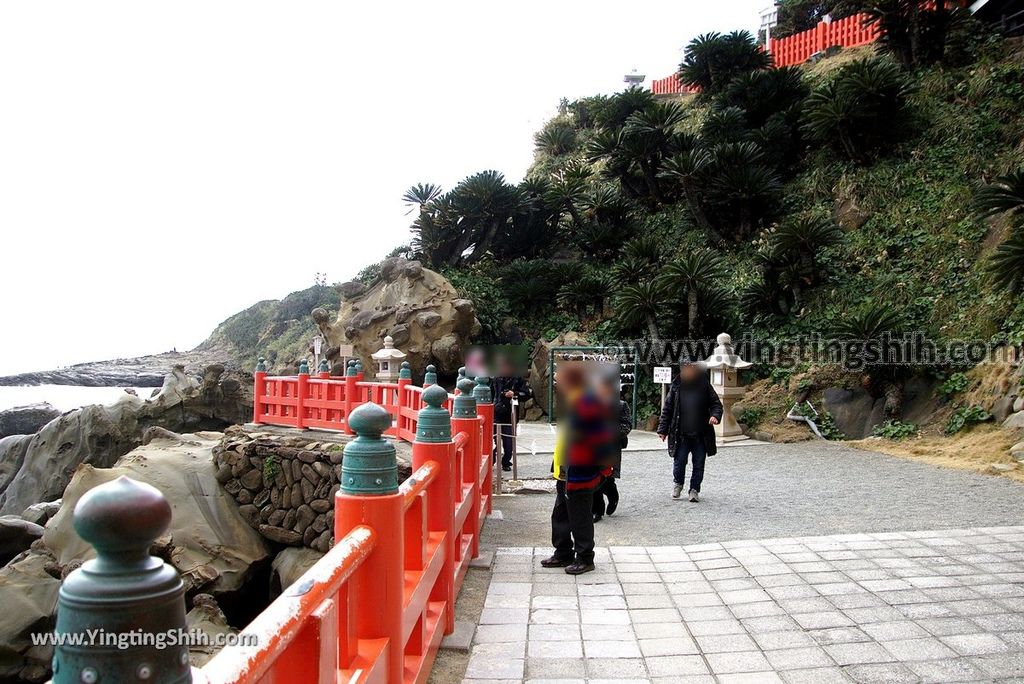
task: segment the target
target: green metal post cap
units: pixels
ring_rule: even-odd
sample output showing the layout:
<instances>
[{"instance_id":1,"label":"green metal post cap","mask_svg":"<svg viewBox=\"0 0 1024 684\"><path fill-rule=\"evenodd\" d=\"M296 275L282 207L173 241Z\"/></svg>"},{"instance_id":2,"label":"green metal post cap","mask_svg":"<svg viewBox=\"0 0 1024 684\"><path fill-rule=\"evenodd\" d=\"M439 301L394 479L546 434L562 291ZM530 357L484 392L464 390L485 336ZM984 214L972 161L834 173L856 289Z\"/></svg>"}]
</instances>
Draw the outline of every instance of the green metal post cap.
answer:
<instances>
[{"instance_id":1,"label":"green metal post cap","mask_svg":"<svg viewBox=\"0 0 1024 684\"><path fill-rule=\"evenodd\" d=\"M347 364L346 375L349 376L356 376L357 372L355 366L355 359L350 359Z\"/></svg>"},{"instance_id":2,"label":"green metal post cap","mask_svg":"<svg viewBox=\"0 0 1024 684\"><path fill-rule=\"evenodd\" d=\"M490 378L485 375L480 375L475 378L476 385L472 392L475 399L478 403L492 403L492 396L489 384Z\"/></svg>"},{"instance_id":3,"label":"green metal post cap","mask_svg":"<svg viewBox=\"0 0 1024 684\"><path fill-rule=\"evenodd\" d=\"M426 366L424 378L424 386L437 385L437 379L436 368L432 363Z\"/></svg>"},{"instance_id":4,"label":"green metal post cap","mask_svg":"<svg viewBox=\"0 0 1024 684\"><path fill-rule=\"evenodd\" d=\"M349 425L357 433L357 438L345 446L342 465L341 488L345 494L366 495L378 495L391 494L398 491L397 461L395 447L389 441L382 438L382 434L393 425L391 414L380 405L368 401L354 409L349 417Z\"/></svg>"},{"instance_id":5,"label":"green metal post cap","mask_svg":"<svg viewBox=\"0 0 1024 684\"><path fill-rule=\"evenodd\" d=\"M171 507L160 491L149 485L123 476L87 491L78 501L73 512L73 524L78 534L95 548L97 556L69 574L60 585L55 632L59 635L79 635L89 630L110 634L137 633L158 635L186 629L184 586L177 570L148 552L155 539L166 531L171 521ZM53 684L81 684L85 682L133 682L145 679L148 684L183 684L191 681L187 646L180 644L159 649L152 643L141 643L126 649L112 648L101 640L95 644L58 640L53 659Z\"/></svg>"},{"instance_id":6,"label":"green metal post cap","mask_svg":"<svg viewBox=\"0 0 1024 684\"><path fill-rule=\"evenodd\" d=\"M402 361L399 377L401 379L411 379L411 370L410 365L408 361Z\"/></svg>"},{"instance_id":7,"label":"green metal post cap","mask_svg":"<svg viewBox=\"0 0 1024 684\"><path fill-rule=\"evenodd\" d=\"M461 393L455 397L454 404L453 416L460 418L471 418L476 417L476 401L473 394L476 383L468 378L462 378L457 383L457 387Z\"/></svg>"},{"instance_id":8,"label":"green metal post cap","mask_svg":"<svg viewBox=\"0 0 1024 684\"><path fill-rule=\"evenodd\" d=\"M259 356L258 361L256 368L256 372L266 372L265 358Z\"/></svg>"},{"instance_id":9,"label":"green metal post cap","mask_svg":"<svg viewBox=\"0 0 1024 684\"><path fill-rule=\"evenodd\" d=\"M449 396L442 386L434 384L427 388L422 394L423 401L426 405L418 412L416 438L416 442L431 443L445 443L451 441L451 432L450 415L442 406Z\"/></svg>"},{"instance_id":10,"label":"green metal post cap","mask_svg":"<svg viewBox=\"0 0 1024 684\"><path fill-rule=\"evenodd\" d=\"M301 374L309 374L309 368L308 363L306 359L302 359L299 364L298 373Z\"/></svg>"},{"instance_id":11,"label":"green metal post cap","mask_svg":"<svg viewBox=\"0 0 1024 684\"><path fill-rule=\"evenodd\" d=\"M355 368L357 372L361 372L365 369L363 369L363 365L360 359L356 359L355 364Z\"/></svg>"},{"instance_id":12,"label":"green metal post cap","mask_svg":"<svg viewBox=\"0 0 1024 684\"><path fill-rule=\"evenodd\" d=\"M330 366L326 358L320 361L318 370L322 373L326 372L330 372Z\"/></svg>"},{"instance_id":13,"label":"green metal post cap","mask_svg":"<svg viewBox=\"0 0 1024 684\"><path fill-rule=\"evenodd\" d=\"M458 369L458 380L461 380L466 377L466 368L467 367L463 366Z\"/></svg>"},{"instance_id":14,"label":"green metal post cap","mask_svg":"<svg viewBox=\"0 0 1024 684\"><path fill-rule=\"evenodd\" d=\"M171 520L171 507L161 492L153 486L121 475L114 480L93 488L80 498L73 512L73 525L80 537L92 545L100 558L112 555L124 557L147 557L150 545L169 527Z\"/></svg>"}]
</instances>

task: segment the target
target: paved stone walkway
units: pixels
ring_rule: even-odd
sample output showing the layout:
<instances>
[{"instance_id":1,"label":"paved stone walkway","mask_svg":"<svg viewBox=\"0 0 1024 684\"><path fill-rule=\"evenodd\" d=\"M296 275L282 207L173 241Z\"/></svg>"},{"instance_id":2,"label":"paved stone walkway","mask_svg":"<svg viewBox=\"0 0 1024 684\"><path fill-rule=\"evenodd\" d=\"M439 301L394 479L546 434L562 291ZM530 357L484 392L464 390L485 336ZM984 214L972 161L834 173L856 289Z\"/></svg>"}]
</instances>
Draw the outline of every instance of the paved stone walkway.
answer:
<instances>
[{"instance_id":1,"label":"paved stone walkway","mask_svg":"<svg viewBox=\"0 0 1024 684\"><path fill-rule=\"evenodd\" d=\"M928 532L890 532L711 543L687 546L616 546L598 549L598 571L576 578L538 566L550 548L499 548L466 673L469 683L539 681L583 682L624 681L704 682L915 682L1006 681L1024 677L1024 527L982 527Z\"/></svg>"}]
</instances>

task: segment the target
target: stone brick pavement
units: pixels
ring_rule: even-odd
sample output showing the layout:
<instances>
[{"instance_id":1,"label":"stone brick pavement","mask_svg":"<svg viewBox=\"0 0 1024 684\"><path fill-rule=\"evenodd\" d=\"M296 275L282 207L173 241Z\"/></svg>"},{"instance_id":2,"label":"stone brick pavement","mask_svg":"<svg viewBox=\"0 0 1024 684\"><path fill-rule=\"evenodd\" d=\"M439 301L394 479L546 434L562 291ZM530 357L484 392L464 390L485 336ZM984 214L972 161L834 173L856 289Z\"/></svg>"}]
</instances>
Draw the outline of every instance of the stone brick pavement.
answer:
<instances>
[{"instance_id":1,"label":"stone brick pavement","mask_svg":"<svg viewBox=\"0 0 1024 684\"><path fill-rule=\"evenodd\" d=\"M465 675L468 682L596 682L617 681L770 683L1003 681L1024 677L1024 527L991 527L940 531L841 535L712 543L689 546L616 546L598 549L598 571L576 578L538 565L551 550L547 548L498 548L491 581Z\"/></svg>"}]
</instances>

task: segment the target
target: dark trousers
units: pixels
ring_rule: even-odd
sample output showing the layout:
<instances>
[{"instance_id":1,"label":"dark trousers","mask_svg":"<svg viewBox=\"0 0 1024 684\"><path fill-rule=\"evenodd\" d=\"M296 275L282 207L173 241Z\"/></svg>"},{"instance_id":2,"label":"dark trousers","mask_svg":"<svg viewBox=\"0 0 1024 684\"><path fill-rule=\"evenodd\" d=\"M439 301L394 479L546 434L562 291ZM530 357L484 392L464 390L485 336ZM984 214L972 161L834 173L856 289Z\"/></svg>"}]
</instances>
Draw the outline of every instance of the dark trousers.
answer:
<instances>
[{"instance_id":1,"label":"dark trousers","mask_svg":"<svg viewBox=\"0 0 1024 684\"><path fill-rule=\"evenodd\" d=\"M559 480L556 484L556 497L551 516L552 534L552 542L555 557L566 560L574 560L585 563L593 563L594 555L594 527L592 510L593 490L566 491L566 482Z\"/></svg>"},{"instance_id":2,"label":"dark trousers","mask_svg":"<svg viewBox=\"0 0 1024 684\"><path fill-rule=\"evenodd\" d=\"M499 424L496 419L494 426L495 447L492 460L496 461L500 449L502 456L501 461L503 467L511 467L513 458L514 441L513 426L510 424ZM507 418L504 422L511 423L511 418Z\"/></svg>"},{"instance_id":3,"label":"dark trousers","mask_svg":"<svg viewBox=\"0 0 1024 684\"><path fill-rule=\"evenodd\" d=\"M594 491L592 510L593 515L604 516L606 508L606 496L608 504L617 503L619 499L619 494L617 488L615 477L607 477L602 482Z\"/></svg>"},{"instance_id":4,"label":"dark trousers","mask_svg":"<svg viewBox=\"0 0 1024 684\"><path fill-rule=\"evenodd\" d=\"M687 436L682 436L675 446L673 475L675 484L685 484L685 476L688 458L692 454L693 465L691 475L689 488L699 492L704 474L706 455L706 450L703 440L700 436L693 437Z\"/></svg>"}]
</instances>

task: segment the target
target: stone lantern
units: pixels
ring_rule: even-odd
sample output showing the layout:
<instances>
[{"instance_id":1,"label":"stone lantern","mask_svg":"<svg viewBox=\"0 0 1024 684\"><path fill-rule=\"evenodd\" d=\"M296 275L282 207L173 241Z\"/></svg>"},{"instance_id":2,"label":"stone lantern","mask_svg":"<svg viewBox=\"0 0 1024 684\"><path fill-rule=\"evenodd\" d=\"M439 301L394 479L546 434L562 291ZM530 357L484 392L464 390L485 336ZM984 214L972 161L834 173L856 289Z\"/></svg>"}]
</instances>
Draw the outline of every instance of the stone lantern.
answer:
<instances>
[{"instance_id":1,"label":"stone lantern","mask_svg":"<svg viewBox=\"0 0 1024 684\"><path fill-rule=\"evenodd\" d=\"M719 443L747 440L733 414L733 405L745 396L746 388L739 384L739 370L751 367L751 363L743 360L734 352L730 334L722 333L716 337L717 344L712 355L704 362L711 373L711 384L721 399L723 406L723 418L715 428L717 439Z\"/></svg>"},{"instance_id":2,"label":"stone lantern","mask_svg":"<svg viewBox=\"0 0 1024 684\"><path fill-rule=\"evenodd\" d=\"M393 338L389 335L384 338L384 346L379 350L370 355L377 365L376 380L384 382L394 382L398 380L401 369L401 365L407 355L400 350L394 347Z\"/></svg>"}]
</instances>

